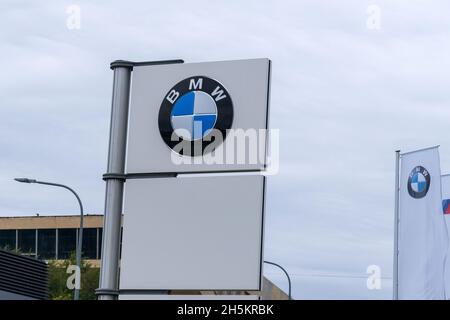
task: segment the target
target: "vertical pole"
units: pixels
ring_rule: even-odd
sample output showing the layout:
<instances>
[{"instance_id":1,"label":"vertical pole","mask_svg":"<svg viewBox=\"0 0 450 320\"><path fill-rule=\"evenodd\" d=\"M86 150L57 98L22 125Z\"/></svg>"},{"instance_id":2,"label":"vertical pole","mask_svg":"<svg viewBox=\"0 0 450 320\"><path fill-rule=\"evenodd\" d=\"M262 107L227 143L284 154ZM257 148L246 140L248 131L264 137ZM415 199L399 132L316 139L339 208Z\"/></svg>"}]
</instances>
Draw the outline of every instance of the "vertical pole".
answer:
<instances>
[{"instance_id":1,"label":"vertical pole","mask_svg":"<svg viewBox=\"0 0 450 320\"><path fill-rule=\"evenodd\" d=\"M55 229L55 242L56 240L55 247L55 259L58 260L59 256L58 257L59 244L58 246L59 238L59 230L57 229Z\"/></svg>"},{"instance_id":2,"label":"vertical pole","mask_svg":"<svg viewBox=\"0 0 450 320\"><path fill-rule=\"evenodd\" d=\"M38 229L35 229L35 258L38 259L38 240L39 242L38 235Z\"/></svg>"},{"instance_id":3,"label":"vertical pole","mask_svg":"<svg viewBox=\"0 0 450 320\"><path fill-rule=\"evenodd\" d=\"M399 184L400 154L400 150L396 151L395 175L395 201L394 224L394 245L393 268L393 299L398 301L398 252L399 254L398 247L398 238L399 216Z\"/></svg>"},{"instance_id":4,"label":"vertical pole","mask_svg":"<svg viewBox=\"0 0 450 320\"><path fill-rule=\"evenodd\" d=\"M79 269L80 275L81 278L81 265L82 253L83 247L82 249L83 239L84 213L82 203L79 197L76 193L76 192L69 188L69 190L73 192L77 199L79 203L80 209L80 226L78 230L77 228L77 238L78 240L76 249L76 263ZM76 288L75 287L74 296L74 300L79 300L80 294L80 289ZM80 278L80 282L81 284L81 280Z\"/></svg>"},{"instance_id":5,"label":"vertical pole","mask_svg":"<svg viewBox=\"0 0 450 320\"><path fill-rule=\"evenodd\" d=\"M99 288L97 292L99 300L111 300L116 299L118 294L120 241L122 210L123 190L124 181L118 178L108 178L106 182L105 209L102 245L102 251L101 268ZM133 66L128 62L116 61L111 64L111 68L114 72L112 104L110 130L109 151L108 156L107 173L119 175L124 175L128 116L131 72Z\"/></svg>"}]
</instances>

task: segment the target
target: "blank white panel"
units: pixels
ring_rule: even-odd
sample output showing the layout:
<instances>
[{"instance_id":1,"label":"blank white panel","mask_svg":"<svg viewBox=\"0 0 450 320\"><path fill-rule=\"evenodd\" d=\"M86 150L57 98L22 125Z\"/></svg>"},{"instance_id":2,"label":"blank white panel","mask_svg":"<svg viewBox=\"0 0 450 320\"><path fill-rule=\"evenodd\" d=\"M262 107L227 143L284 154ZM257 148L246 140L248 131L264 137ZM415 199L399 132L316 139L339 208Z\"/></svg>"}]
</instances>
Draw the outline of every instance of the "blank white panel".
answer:
<instances>
[{"instance_id":1,"label":"blank white panel","mask_svg":"<svg viewBox=\"0 0 450 320\"><path fill-rule=\"evenodd\" d=\"M125 187L124 220L120 288L129 289L171 290L175 289L234 290L260 290L262 262L262 245L264 186L264 177L259 175L252 176L231 176L137 179L127 180Z\"/></svg>"}]
</instances>

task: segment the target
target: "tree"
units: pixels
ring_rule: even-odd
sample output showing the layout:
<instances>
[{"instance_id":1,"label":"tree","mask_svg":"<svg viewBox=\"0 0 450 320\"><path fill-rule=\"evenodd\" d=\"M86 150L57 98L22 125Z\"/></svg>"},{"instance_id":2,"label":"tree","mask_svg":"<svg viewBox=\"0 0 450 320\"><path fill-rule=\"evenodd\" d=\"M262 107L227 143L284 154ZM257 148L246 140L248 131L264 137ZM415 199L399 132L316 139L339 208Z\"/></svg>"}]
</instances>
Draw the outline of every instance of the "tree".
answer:
<instances>
[{"instance_id":1,"label":"tree","mask_svg":"<svg viewBox=\"0 0 450 320\"><path fill-rule=\"evenodd\" d=\"M70 275L66 272L68 267L71 265L76 265L76 257L75 253L72 253L69 259L61 261L56 260L52 260L48 262L49 270L49 278L48 282L49 286L49 299L56 300L69 300L73 299L73 290L67 289L67 280ZM99 268L94 267L86 261L82 259L81 266L81 279L80 300L96 300L95 290L98 286L99 280Z\"/></svg>"}]
</instances>

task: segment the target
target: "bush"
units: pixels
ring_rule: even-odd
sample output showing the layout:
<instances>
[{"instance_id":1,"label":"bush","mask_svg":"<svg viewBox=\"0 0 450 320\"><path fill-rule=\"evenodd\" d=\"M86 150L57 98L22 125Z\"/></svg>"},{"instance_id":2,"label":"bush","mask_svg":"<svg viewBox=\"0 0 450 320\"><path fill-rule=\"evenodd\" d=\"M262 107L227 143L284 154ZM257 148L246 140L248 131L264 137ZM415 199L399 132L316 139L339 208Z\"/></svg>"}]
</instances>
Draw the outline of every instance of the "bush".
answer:
<instances>
[{"instance_id":1,"label":"bush","mask_svg":"<svg viewBox=\"0 0 450 320\"><path fill-rule=\"evenodd\" d=\"M49 299L56 300L72 300L73 298L74 290L68 289L66 283L68 278L71 274L66 273L67 269L70 265L76 265L76 260L74 252L69 259L61 261L62 260L53 260L48 262L49 270ZM81 268L81 279L80 300L96 300L95 290L98 288L99 280L99 268L94 267L86 261L82 259Z\"/></svg>"}]
</instances>

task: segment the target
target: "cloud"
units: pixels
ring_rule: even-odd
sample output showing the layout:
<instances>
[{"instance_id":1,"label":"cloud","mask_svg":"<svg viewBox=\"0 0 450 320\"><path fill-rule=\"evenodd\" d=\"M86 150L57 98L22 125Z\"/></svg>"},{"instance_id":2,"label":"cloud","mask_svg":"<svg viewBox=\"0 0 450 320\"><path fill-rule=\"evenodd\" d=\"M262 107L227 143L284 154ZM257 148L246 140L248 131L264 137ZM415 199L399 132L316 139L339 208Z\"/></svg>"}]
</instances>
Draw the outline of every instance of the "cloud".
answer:
<instances>
[{"instance_id":1,"label":"cloud","mask_svg":"<svg viewBox=\"0 0 450 320\"><path fill-rule=\"evenodd\" d=\"M381 31L366 29L367 7L373 2L355 1L336 2L322 1L235 1L155 2L143 1L131 5L117 1L99 2L78 1L81 11L81 30L66 29L66 8L70 3L51 1L41 4L18 1L3 1L0 5L0 55L3 61L0 82L0 207L2 215L74 213L77 207L70 195L62 191L14 183L11 179L17 176L28 176L67 183L79 191L88 213L103 212L104 188L101 176L106 166L112 75L108 65L114 59L145 60L184 58L187 62L270 56L273 62L271 126L281 130L281 166L279 176L269 177L266 234L266 256L299 273L321 272L365 275L365 268L372 263L382 266L383 276L390 277L392 259L394 149L406 150L442 143L441 158L443 171L450 171L450 146L446 145L450 98L447 87L450 82L448 55L450 51L448 13L450 6L446 1L436 1L424 7L421 1L375 1L381 10ZM346 278L336 280L298 276L295 280L298 296L305 298L391 298L388 286L375 294L364 287L365 280ZM274 278L282 286L283 278Z\"/></svg>"}]
</instances>

